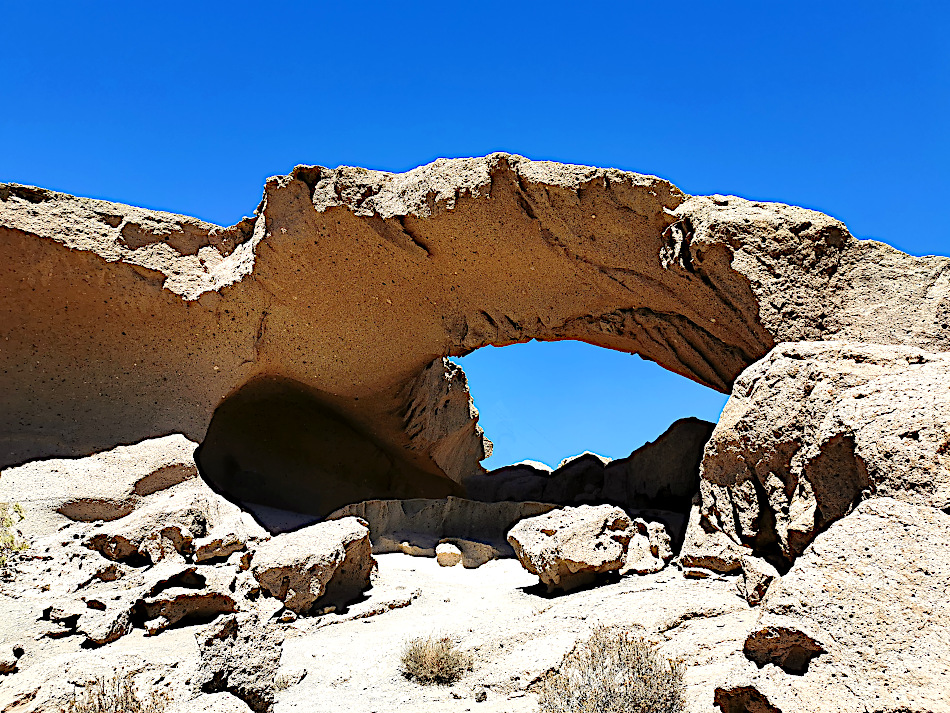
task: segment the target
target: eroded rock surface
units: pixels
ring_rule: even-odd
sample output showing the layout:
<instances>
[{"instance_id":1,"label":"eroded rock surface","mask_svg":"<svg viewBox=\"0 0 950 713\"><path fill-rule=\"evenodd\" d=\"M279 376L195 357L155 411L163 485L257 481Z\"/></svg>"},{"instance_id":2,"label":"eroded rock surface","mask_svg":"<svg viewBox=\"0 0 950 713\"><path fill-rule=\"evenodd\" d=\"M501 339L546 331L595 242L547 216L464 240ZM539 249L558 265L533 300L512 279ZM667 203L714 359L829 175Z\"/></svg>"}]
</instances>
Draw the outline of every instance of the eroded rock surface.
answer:
<instances>
[{"instance_id":1,"label":"eroded rock surface","mask_svg":"<svg viewBox=\"0 0 950 713\"><path fill-rule=\"evenodd\" d=\"M875 498L860 504L856 510L817 537L788 573L770 587L760 607L759 619L744 643L744 653L751 663L727 682L718 696L728 700L749 688L781 710L816 712L865 709L885 712L950 710L945 691L950 690L950 640L943 625L950 613L945 593L950 583L950 516L932 508L915 506L890 498Z\"/></svg>"},{"instance_id":2,"label":"eroded rock surface","mask_svg":"<svg viewBox=\"0 0 950 713\"><path fill-rule=\"evenodd\" d=\"M356 503L331 514L328 519L332 520L347 517L357 517L369 523L373 554L400 552L417 556L435 557L438 544L446 542L461 550L463 567L473 568L495 558L515 556L507 538L508 533L515 524L525 518L536 516L555 509L557 505L534 502L508 502L488 503L450 497L443 499L379 500Z\"/></svg>"},{"instance_id":3,"label":"eroded rock surface","mask_svg":"<svg viewBox=\"0 0 950 713\"><path fill-rule=\"evenodd\" d=\"M638 354L701 383L727 392L738 374L780 341L834 338L914 345L934 351L950 349L947 258L914 258L875 242L854 240L840 222L814 211L723 196L688 197L663 179L615 170L537 162L502 153L481 158L441 160L403 174L344 168L301 167L268 181L256 214L227 229L179 216L10 184L0 186L0 321L6 328L0 358L0 389L7 397L0 418L0 466L42 457L81 455L175 431L202 440L221 402L262 379L279 379L326 415L327 426L308 434L314 447L277 448L265 473L240 434L265 427L274 409L249 408L222 421L206 471L240 489L292 471L302 455L327 471L341 433L373 456L350 498L343 479L325 502L309 491L310 506L323 515L354 499L460 494L451 484L470 474L485 446L465 399L448 393L452 406L440 413L435 400L420 407L418 393L445 393L443 357L531 339L571 339ZM307 493L306 480L293 475L291 482Z\"/></svg>"},{"instance_id":4,"label":"eroded rock surface","mask_svg":"<svg viewBox=\"0 0 950 713\"><path fill-rule=\"evenodd\" d=\"M566 591L590 584L601 574L620 571L627 558L629 544L635 533L632 522L628 515L616 507L606 505L561 508L540 516L522 520L508 533L508 540L522 565L531 573L538 575L549 591L560 590Z\"/></svg>"},{"instance_id":5,"label":"eroded rock surface","mask_svg":"<svg viewBox=\"0 0 950 713\"><path fill-rule=\"evenodd\" d=\"M313 525L291 533L281 534L257 546L254 551L251 571L264 590L284 603L287 608L298 614L308 614L314 606L343 606L358 595L370 585L370 575L375 567L367 523L358 518L346 517Z\"/></svg>"},{"instance_id":6,"label":"eroded rock surface","mask_svg":"<svg viewBox=\"0 0 950 713\"><path fill-rule=\"evenodd\" d=\"M929 353L914 347L827 342L783 344L742 374L707 446L701 472L702 508L705 521L737 542L790 561L794 559L818 533L849 512L862 498L872 495L893 497L911 503L944 509L950 506L950 353Z\"/></svg>"}]
</instances>

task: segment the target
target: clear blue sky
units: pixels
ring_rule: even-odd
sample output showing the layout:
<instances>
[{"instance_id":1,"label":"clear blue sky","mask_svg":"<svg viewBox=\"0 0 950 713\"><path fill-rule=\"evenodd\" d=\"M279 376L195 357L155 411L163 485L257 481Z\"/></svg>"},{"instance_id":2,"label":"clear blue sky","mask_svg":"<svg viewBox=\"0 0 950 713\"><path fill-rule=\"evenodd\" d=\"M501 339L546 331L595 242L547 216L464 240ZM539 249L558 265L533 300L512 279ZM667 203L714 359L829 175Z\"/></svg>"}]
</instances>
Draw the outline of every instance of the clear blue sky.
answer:
<instances>
[{"instance_id":1,"label":"clear blue sky","mask_svg":"<svg viewBox=\"0 0 950 713\"><path fill-rule=\"evenodd\" d=\"M616 167L664 176L689 193L728 193L813 207L843 219L857 236L881 239L914 254L950 254L950 230L945 215L950 199L950 3L942 2L515 2L2 3L0 15L0 178L182 213L229 225L254 210L267 175L288 172L296 163L347 164L401 171L442 156L469 156L503 149L536 158ZM529 457L553 463L585 447L618 457L660 433L676 416L693 414L715 419L723 399L632 357L571 344L531 345L475 353L465 360L485 425L499 452L489 466Z\"/></svg>"}]
</instances>

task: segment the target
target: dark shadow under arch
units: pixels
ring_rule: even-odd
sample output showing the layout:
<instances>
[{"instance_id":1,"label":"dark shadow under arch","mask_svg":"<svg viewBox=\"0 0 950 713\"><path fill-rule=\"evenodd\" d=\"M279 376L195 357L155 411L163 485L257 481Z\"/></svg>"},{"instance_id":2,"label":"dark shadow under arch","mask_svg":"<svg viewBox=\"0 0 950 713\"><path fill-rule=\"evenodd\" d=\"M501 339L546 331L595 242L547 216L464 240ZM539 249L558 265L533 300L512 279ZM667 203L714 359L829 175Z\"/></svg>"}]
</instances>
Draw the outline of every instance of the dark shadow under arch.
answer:
<instances>
[{"instance_id":1,"label":"dark shadow under arch","mask_svg":"<svg viewBox=\"0 0 950 713\"><path fill-rule=\"evenodd\" d=\"M210 486L230 500L245 505L251 504L322 517L347 504L373 498L441 497L457 493L454 482L420 470L355 427L329 405L320 392L292 379L264 375L252 380L227 397L214 412L205 439L194 454L201 474Z\"/></svg>"}]
</instances>

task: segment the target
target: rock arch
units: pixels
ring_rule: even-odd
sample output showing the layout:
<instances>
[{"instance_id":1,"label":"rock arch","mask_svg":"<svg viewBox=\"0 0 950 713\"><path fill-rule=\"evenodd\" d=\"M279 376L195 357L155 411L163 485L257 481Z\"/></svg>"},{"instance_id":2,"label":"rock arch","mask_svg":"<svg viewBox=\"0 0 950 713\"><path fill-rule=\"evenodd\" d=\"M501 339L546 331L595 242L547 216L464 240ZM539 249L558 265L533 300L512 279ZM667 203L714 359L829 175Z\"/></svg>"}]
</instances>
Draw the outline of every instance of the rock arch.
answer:
<instances>
[{"instance_id":1,"label":"rock arch","mask_svg":"<svg viewBox=\"0 0 950 713\"><path fill-rule=\"evenodd\" d=\"M0 185L0 346L0 467L42 457L81 455L175 431L202 440L216 408L248 384L271 378L302 385L328 410L388 453L397 453L410 471L457 482L473 471L485 447L460 376L442 359L489 344L502 345L528 340L576 339L641 356L726 393L740 371L781 341L845 339L950 350L947 258L914 258L879 243L855 240L839 221L814 211L723 196L689 197L661 178L616 170L531 161L505 153L480 158L441 160L400 175L354 168L297 167L290 175L269 179L256 214L227 229L184 217L11 184Z\"/></svg>"}]
</instances>

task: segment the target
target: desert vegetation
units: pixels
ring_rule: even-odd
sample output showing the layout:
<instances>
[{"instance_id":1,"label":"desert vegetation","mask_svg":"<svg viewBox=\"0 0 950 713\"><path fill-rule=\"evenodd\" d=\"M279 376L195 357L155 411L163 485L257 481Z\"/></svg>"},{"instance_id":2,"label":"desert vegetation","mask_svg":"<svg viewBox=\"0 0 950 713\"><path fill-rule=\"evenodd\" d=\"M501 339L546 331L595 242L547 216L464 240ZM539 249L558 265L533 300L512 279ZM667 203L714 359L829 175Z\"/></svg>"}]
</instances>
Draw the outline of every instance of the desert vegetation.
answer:
<instances>
[{"instance_id":1,"label":"desert vegetation","mask_svg":"<svg viewBox=\"0 0 950 713\"><path fill-rule=\"evenodd\" d=\"M682 713L685 705L684 667L682 663L663 658L649 642L621 629L603 627L596 630L590 638L577 644L563 659L559 668L542 682L539 691L539 702L542 713Z\"/></svg>"},{"instance_id":2,"label":"desert vegetation","mask_svg":"<svg viewBox=\"0 0 950 713\"><path fill-rule=\"evenodd\" d=\"M17 502L12 505L0 501L0 567L5 565L10 555L28 548L28 543L16 529L16 525L24 519L22 507Z\"/></svg>"},{"instance_id":3,"label":"desert vegetation","mask_svg":"<svg viewBox=\"0 0 950 713\"><path fill-rule=\"evenodd\" d=\"M83 689L83 695L79 696L74 693L66 708L64 713L164 713L170 700L166 694L155 691L144 697L139 695L132 679L132 673L128 672L122 675L115 675L112 679L100 678L91 682Z\"/></svg>"},{"instance_id":4,"label":"desert vegetation","mask_svg":"<svg viewBox=\"0 0 950 713\"><path fill-rule=\"evenodd\" d=\"M473 660L470 655L458 649L455 643L448 637L425 637L409 640L403 650L400 662L400 670L406 678L425 685L432 684L450 684L459 680L473 666Z\"/></svg>"}]
</instances>

